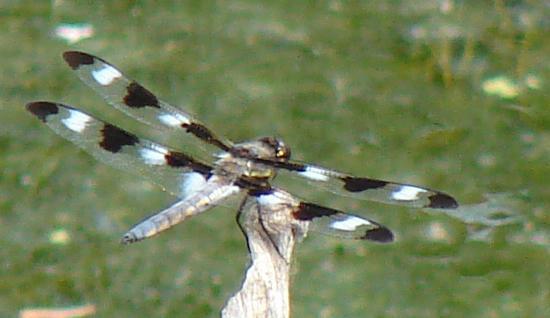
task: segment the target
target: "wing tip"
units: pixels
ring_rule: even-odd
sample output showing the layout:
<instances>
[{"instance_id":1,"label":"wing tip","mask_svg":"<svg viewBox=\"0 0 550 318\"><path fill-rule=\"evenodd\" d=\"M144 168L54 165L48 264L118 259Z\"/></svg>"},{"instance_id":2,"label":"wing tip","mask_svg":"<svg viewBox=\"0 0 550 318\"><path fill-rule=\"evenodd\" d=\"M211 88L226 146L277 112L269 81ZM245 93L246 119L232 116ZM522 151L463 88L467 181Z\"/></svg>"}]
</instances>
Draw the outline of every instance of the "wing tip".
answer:
<instances>
[{"instance_id":1,"label":"wing tip","mask_svg":"<svg viewBox=\"0 0 550 318\"><path fill-rule=\"evenodd\" d=\"M429 204L426 206L430 208L441 209L454 209L458 208L459 205L457 201L451 196L447 194L440 192L438 192L429 197Z\"/></svg>"},{"instance_id":2,"label":"wing tip","mask_svg":"<svg viewBox=\"0 0 550 318\"><path fill-rule=\"evenodd\" d=\"M56 114L59 112L59 106L55 103L44 101L36 101L32 102L26 104L25 106L28 111L38 118L43 122L46 122L48 116Z\"/></svg>"},{"instance_id":3,"label":"wing tip","mask_svg":"<svg viewBox=\"0 0 550 318\"><path fill-rule=\"evenodd\" d=\"M361 239L369 240L372 241L380 243L390 243L394 241L394 236L392 232L387 228L383 226L374 229L368 230L365 234Z\"/></svg>"},{"instance_id":4,"label":"wing tip","mask_svg":"<svg viewBox=\"0 0 550 318\"><path fill-rule=\"evenodd\" d=\"M77 51L65 51L62 55L65 62L72 68L70 69L76 70L82 65L89 65L94 63L94 61L95 57L89 54L83 52Z\"/></svg>"}]
</instances>

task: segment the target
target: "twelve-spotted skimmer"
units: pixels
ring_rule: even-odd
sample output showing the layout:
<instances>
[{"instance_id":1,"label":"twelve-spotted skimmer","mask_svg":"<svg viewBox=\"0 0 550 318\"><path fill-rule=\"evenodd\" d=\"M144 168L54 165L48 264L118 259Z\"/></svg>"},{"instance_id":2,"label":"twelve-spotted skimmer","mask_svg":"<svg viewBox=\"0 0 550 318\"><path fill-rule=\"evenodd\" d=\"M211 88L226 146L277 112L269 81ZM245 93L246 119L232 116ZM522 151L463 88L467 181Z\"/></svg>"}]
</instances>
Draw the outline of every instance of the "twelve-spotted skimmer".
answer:
<instances>
[{"instance_id":1,"label":"twelve-spotted skimmer","mask_svg":"<svg viewBox=\"0 0 550 318\"><path fill-rule=\"evenodd\" d=\"M149 178L180 199L165 209L143 220L128 231L122 239L122 243L132 243L155 235L183 221L187 218L205 211L237 193L244 193L256 203L259 212L269 209L271 205L285 203L289 196L287 192L269 184L278 171L285 171L310 180L338 193L347 194L362 199L419 208L453 209L458 206L457 201L447 194L422 187L354 176L318 166L290 161L290 148L279 139L268 137L235 144L216 135L208 128L189 114L160 100L151 92L126 76L114 66L99 58L83 52L70 51L63 53L63 58L80 79L98 93L112 106L139 121L166 132L176 132L183 136L190 136L219 149L210 162L199 160L186 153L142 138L70 106L44 101L32 102L26 105L27 110L44 122L57 133L91 154L96 158L114 167L137 172ZM377 242L391 242L394 236L388 228L372 220L356 215L298 200L288 201L288 211L293 219L305 222L320 232L346 238L370 240Z\"/></svg>"}]
</instances>

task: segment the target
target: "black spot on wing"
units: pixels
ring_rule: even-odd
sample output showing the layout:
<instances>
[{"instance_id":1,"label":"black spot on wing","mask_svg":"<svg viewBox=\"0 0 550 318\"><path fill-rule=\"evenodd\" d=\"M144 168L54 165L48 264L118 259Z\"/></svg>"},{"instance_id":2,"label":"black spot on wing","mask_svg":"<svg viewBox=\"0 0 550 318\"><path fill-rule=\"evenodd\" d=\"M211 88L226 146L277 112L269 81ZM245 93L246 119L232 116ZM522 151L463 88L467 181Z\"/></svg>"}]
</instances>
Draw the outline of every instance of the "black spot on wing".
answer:
<instances>
[{"instance_id":1,"label":"black spot on wing","mask_svg":"<svg viewBox=\"0 0 550 318\"><path fill-rule=\"evenodd\" d=\"M170 152L165 155L165 159L166 159L168 165L172 167L187 167L193 160L191 157L183 153L177 152Z\"/></svg>"},{"instance_id":2,"label":"black spot on wing","mask_svg":"<svg viewBox=\"0 0 550 318\"><path fill-rule=\"evenodd\" d=\"M359 192L364 191L370 189L375 189L380 188L386 186L388 182L380 180L365 178L359 178L347 176L340 179L344 182L344 189L351 192Z\"/></svg>"},{"instance_id":3,"label":"black spot on wing","mask_svg":"<svg viewBox=\"0 0 550 318\"><path fill-rule=\"evenodd\" d=\"M451 209L455 209L459 206L457 202L454 198L449 195L448 195L444 193L438 192L428 197L429 201L429 203L426 207L432 208Z\"/></svg>"},{"instance_id":4,"label":"black spot on wing","mask_svg":"<svg viewBox=\"0 0 550 318\"><path fill-rule=\"evenodd\" d=\"M252 178L242 177L235 180L234 184L242 189L248 190L248 195L257 197L266 195L270 195L274 193L274 190L269 183L267 179L263 180L256 178Z\"/></svg>"},{"instance_id":5,"label":"black spot on wing","mask_svg":"<svg viewBox=\"0 0 550 318\"><path fill-rule=\"evenodd\" d=\"M229 151L230 148L214 136L214 135L208 128L201 124L193 122L189 124L182 124L182 127L186 129L186 131L194 135L198 138L208 143L212 144L225 151Z\"/></svg>"},{"instance_id":6,"label":"black spot on wing","mask_svg":"<svg viewBox=\"0 0 550 318\"><path fill-rule=\"evenodd\" d=\"M29 103L26 105L26 109L38 118L43 122L46 122L47 118L47 116L56 114L60 111L59 110L58 106L54 103L48 102L39 101L41 102L33 102Z\"/></svg>"},{"instance_id":7,"label":"black spot on wing","mask_svg":"<svg viewBox=\"0 0 550 318\"><path fill-rule=\"evenodd\" d=\"M94 61L95 57L85 53L76 51L67 51L63 53L63 57L67 64L74 70L78 69L81 65L90 65L94 63Z\"/></svg>"},{"instance_id":8,"label":"black spot on wing","mask_svg":"<svg viewBox=\"0 0 550 318\"><path fill-rule=\"evenodd\" d=\"M313 219L319 217L329 216L334 214L339 213L339 211L311 203L300 202L298 209L293 212L293 215L296 219L304 221L308 221Z\"/></svg>"},{"instance_id":9,"label":"black spot on wing","mask_svg":"<svg viewBox=\"0 0 550 318\"><path fill-rule=\"evenodd\" d=\"M307 170L307 166L303 164L294 162L279 161L275 161L267 160L270 161L273 166L291 171L303 172Z\"/></svg>"},{"instance_id":10,"label":"black spot on wing","mask_svg":"<svg viewBox=\"0 0 550 318\"><path fill-rule=\"evenodd\" d=\"M306 165L300 163L274 160L261 158L251 158L253 161L278 168L285 169L289 171L303 172L306 171L307 167ZM232 148L230 151L231 154L234 154L236 148Z\"/></svg>"},{"instance_id":11,"label":"black spot on wing","mask_svg":"<svg viewBox=\"0 0 550 318\"><path fill-rule=\"evenodd\" d=\"M273 193L272 189L268 187L264 188L258 187L250 187L250 184L239 179L233 184L243 189L249 189L248 191L248 195L252 196L256 196L256 197L264 195L269 195Z\"/></svg>"},{"instance_id":12,"label":"black spot on wing","mask_svg":"<svg viewBox=\"0 0 550 318\"><path fill-rule=\"evenodd\" d=\"M171 151L165 155L165 159L168 166L173 167L189 167L190 169L203 175L208 179L212 172L212 167L197 161L191 157L183 153L179 152Z\"/></svg>"},{"instance_id":13,"label":"black spot on wing","mask_svg":"<svg viewBox=\"0 0 550 318\"><path fill-rule=\"evenodd\" d=\"M127 88L127 95L123 98L123 102L128 106L134 108L140 108L149 106L150 107L160 108L158 100L155 95L139 84L135 82L131 82Z\"/></svg>"},{"instance_id":14,"label":"black spot on wing","mask_svg":"<svg viewBox=\"0 0 550 318\"><path fill-rule=\"evenodd\" d=\"M392 232L387 228L383 226L378 224L380 227L374 229L368 230L365 234L361 239L363 239L377 242L382 243L388 243L393 241L394 237Z\"/></svg>"},{"instance_id":15,"label":"black spot on wing","mask_svg":"<svg viewBox=\"0 0 550 318\"><path fill-rule=\"evenodd\" d=\"M106 123L101 131L102 139L100 143L100 147L110 152L115 153L119 152L123 146L132 145L136 144L139 140L138 137L119 128L115 126Z\"/></svg>"}]
</instances>

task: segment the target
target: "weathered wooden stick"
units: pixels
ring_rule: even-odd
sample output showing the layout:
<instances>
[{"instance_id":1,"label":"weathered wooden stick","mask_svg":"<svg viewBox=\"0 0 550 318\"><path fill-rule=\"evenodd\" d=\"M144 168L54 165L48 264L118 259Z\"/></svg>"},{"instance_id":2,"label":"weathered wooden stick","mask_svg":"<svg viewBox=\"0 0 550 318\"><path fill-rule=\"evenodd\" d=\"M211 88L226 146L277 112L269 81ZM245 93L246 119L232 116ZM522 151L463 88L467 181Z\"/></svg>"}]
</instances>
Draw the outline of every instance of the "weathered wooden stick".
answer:
<instances>
[{"instance_id":1,"label":"weathered wooden stick","mask_svg":"<svg viewBox=\"0 0 550 318\"><path fill-rule=\"evenodd\" d=\"M289 291L290 284L289 273L292 255L295 243L303 238L307 232L307 222L296 221L291 215L293 209L299 202L288 193L288 198L284 198L279 204L261 205L252 197L248 197L241 206L239 213L239 223L247 240L250 257L250 265L247 270L240 290L228 300L220 315L225 318L254 318L258 317L275 318L288 318L290 314Z\"/></svg>"}]
</instances>

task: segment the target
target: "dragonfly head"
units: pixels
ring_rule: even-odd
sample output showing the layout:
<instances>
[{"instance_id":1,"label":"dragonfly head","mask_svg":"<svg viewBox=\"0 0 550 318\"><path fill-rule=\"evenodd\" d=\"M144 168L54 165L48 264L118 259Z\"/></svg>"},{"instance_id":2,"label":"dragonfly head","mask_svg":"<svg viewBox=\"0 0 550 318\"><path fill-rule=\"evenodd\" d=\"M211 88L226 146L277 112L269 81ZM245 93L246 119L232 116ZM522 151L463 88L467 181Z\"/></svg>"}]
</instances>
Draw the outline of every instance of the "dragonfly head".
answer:
<instances>
[{"instance_id":1,"label":"dragonfly head","mask_svg":"<svg viewBox=\"0 0 550 318\"><path fill-rule=\"evenodd\" d=\"M229 152L233 157L248 159L256 159L272 161L285 162L289 160L291 153L290 148L282 141L273 137L263 137L255 140L236 144Z\"/></svg>"},{"instance_id":2,"label":"dragonfly head","mask_svg":"<svg viewBox=\"0 0 550 318\"><path fill-rule=\"evenodd\" d=\"M290 159L291 153L290 147L289 147L281 140L274 137L263 137L258 140L262 143L268 148L270 149L273 154L274 158L265 158L268 159L275 159L279 161L287 161Z\"/></svg>"}]
</instances>

